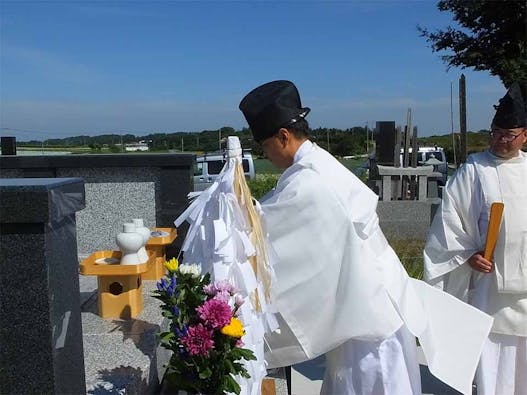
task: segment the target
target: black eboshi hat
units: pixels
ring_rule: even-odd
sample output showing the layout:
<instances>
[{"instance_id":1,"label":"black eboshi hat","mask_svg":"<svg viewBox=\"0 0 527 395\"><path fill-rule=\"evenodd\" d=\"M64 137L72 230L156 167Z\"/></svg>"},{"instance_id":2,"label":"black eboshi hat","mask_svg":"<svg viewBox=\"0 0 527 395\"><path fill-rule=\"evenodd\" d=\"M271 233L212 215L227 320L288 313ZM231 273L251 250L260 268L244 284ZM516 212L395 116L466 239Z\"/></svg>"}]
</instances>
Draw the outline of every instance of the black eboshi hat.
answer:
<instances>
[{"instance_id":1,"label":"black eboshi hat","mask_svg":"<svg viewBox=\"0 0 527 395\"><path fill-rule=\"evenodd\" d=\"M244 115L251 129L254 139L259 143L275 134L280 128L292 124L305 117L311 110L307 107L302 107L299 93L296 87L292 82L284 80L279 80L264 84L256 88L246 95L240 103L239 108Z\"/></svg>"},{"instance_id":2,"label":"black eboshi hat","mask_svg":"<svg viewBox=\"0 0 527 395\"><path fill-rule=\"evenodd\" d=\"M504 97L500 99L498 106L496 106L496 113L492 121L492 125L504 129L512 129L527 126L527 81L517 81L512 84Z\"/></svg>"}]
</instances>

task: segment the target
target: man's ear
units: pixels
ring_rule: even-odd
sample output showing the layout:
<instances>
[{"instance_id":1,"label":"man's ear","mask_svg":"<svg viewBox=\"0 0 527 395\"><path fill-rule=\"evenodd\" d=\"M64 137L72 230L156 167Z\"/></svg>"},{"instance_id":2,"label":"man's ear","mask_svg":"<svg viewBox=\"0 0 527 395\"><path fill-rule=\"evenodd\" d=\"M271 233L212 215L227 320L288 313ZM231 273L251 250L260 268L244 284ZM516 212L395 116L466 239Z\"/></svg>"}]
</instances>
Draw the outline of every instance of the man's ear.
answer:
<instances>
[{"instance_id":1,"label":"man's ear","mask_svg":"<svg viewBox=\"0 0 527 395\"><path fill-rule=\"evenodd\" d=\"M278 132L278 136L282 147L284 147L289 143L291 138L290 133L286 128L280 128Z\"/></svg>"}]
</instances>

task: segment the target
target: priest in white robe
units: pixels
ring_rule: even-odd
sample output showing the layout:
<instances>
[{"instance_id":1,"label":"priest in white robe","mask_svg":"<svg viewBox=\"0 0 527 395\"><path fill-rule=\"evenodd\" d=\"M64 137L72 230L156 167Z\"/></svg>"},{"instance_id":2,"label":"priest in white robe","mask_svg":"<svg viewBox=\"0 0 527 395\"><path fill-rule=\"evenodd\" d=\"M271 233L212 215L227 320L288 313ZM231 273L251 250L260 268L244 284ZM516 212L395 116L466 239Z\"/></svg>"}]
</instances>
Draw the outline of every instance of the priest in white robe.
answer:
<instances>
[{"instance_id":1,"label":"priest in white robe","mask_svg":"<svg viewBox=\"0 0 527 395\"><path fill-rule=\"evenodd\" d=\"M448 182L443 193L443 199L432 224L425 247L425 279L492 316L494 321L489 337L485 344L476 376L477 395L527 395L527 154L520 150L527 140L526 82L513 84L505 96L501 99L492 123L489 150L471 155ZM486 260L484 255L490 208L493 202L502 202L505 206L493 258Z\"/></svg>"},{"instance_id":2,"label":"priest in white robe","mask_svg":"<svg viewBox=\"0 0 527 395\"><path fill-rule=\"evenodd\" d=\"M471 394L472 380L482 346L489 332L492 320L489 316L445 293L409 277L379 227L376 209L378 196L331 155L308 140L308 126L305 117L311 109L302 107L298 91L291 81L273 81L254 89L241 101L240 106L255 139L274 166L285 169L274 191L262 200L263 217L274 257L276 281L272 296L279 312L280 331L265 336L269 348L265 358L270 367L290 365L326 354L327 366L322 393L333 395L345 394L376 395L408 395L421 393L415 337L419 338L431 372L449 385L466 394ZM467 319L467 325L456 324Z\"/></svg>"}]
</instances>

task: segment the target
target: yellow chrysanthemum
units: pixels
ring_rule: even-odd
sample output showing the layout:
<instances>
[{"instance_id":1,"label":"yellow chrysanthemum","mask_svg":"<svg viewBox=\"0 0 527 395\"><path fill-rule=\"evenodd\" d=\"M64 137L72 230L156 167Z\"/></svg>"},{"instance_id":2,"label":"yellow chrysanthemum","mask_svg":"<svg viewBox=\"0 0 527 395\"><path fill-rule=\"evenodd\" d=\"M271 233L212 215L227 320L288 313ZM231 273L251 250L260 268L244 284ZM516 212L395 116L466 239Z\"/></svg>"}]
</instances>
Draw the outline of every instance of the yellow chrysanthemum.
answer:
<instances>
[{"instance_id":1,"label":"yellow chrysanthemum","mask_svg":"<svg viewBox=\"0 0 527 395\"><path fill-rule=\"evenodd\" d=\"M177 259L175 258L173 258L168 261L166 261L164 265L168 271L173 272L177 270L179 265L179 263Z\"/></svg>"},{"instance_id":2,"label":"yellow chrysanthemum","mask_svg":"<svg viewBox=\"0 0 527 395\"><path fill-rule=\"evenodd\" d=\"M232 317L229 324L221 328L221 333L231 337L237 338L241 338L245 333L242 322L237 318L233 317Z\"/></svg>"}]
</instances>

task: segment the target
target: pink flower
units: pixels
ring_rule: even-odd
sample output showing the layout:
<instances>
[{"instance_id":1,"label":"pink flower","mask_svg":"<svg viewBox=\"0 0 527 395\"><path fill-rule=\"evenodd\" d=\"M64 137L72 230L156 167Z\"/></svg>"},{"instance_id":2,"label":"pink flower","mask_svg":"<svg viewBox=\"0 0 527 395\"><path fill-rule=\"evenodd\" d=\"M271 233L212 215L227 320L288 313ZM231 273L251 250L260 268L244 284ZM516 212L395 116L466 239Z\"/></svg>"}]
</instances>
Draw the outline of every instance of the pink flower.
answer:
<instances>
[{"instance_id":1,"label":"pink flower","mask_svg":"<svg viewBox=\"0 0 527 395\"><path fill-rule=\"evenodd\" d=\"M229 282L224 280L222 281L217 282L214 284L217 291L218 292L227 292L232 295L235 293L235 289L233 285Z\"/></svg>"},{"instance_id":2,"label":"pink flower","mask_svg":"<svg viewBox=\"0 0 527 395\"><path fill-rule=\"evenodd\" d=\"M195 309L199 316L205 323L205 325L214 329L221 328L229 324L231 319L232 315L231 309L227 303L221 300L215 299L210 299L201 306Z\"/></svg>"},{"instance_id":3,"label":"pink flower","mask_svg":"<svg viewBox=\"0 0 527 395\"><path fill-rule=\"evenodd\" d=\"M225 280L220 281L216 282L213 284L209 284L204 287L204 291L207 295L214 296L218 293L229 293L229 295L234 295L236 291L235 287L232 284Z\"/></svg>"},{"instance_id":4,"label":"pink flower","mask_svg":"<svg viewBox=\"0 0 527 395\"><path fill-rule=\"evenodd\" d=\"M208 295L213 296L216 294L216 289L214 285L215 284L209 284L203 287L204 292Z\"/></svg>"},{"instance_id":5,"label":"pink flower","mask_svg":"<svg viewBox=\"0 0 527 395\"><path fill-rule=\"evenodd\" d=\"M204 356L208 356L210 350L214 348L214 342L212 338L213 331L204 327L202 324L198 324L194 326L189 326L186 334L180 340L182 344L186 347L188 351L191 356L199 355Z\"/></svg>"},{"instance_id":6,"label":"pink flower","mask_svg":"<svg viewBox=\"0 0 527 395\"><path fill-rule=\"evenodd\" d=\"M215 294L214 299L222 301L226 303L228 303L230 299L231 295L227 292L226 291L222 291Z\"/></svg>"},{"instance_id":7,"label":"pink flower","mask_svg":"<svg viewBox=\"0 0 527 395\"><path fill-rule=\"evenodd\" d=\"M235 306L238 307L239 307L244 304L244 298L240 295L238 293L235 297Z\"/></svg>"}]
</instances>

